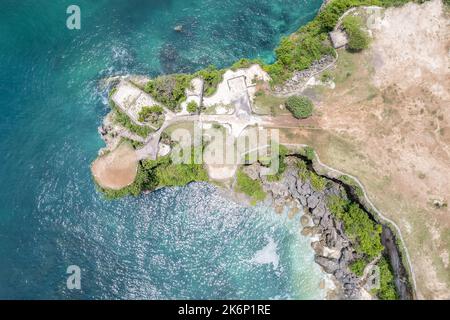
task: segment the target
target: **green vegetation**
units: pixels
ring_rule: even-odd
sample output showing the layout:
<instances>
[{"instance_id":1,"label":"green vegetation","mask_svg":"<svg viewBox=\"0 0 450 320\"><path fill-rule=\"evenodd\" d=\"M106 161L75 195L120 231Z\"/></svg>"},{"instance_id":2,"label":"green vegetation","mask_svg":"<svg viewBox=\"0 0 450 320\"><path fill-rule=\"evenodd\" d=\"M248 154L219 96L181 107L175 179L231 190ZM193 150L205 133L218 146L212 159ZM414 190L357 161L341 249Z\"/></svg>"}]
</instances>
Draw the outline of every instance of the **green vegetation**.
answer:
<instances>
[{"instance_id":1,"label":"green vegetation","mask_svg":"<svg viewBox=\"0 0 450 320\"><path fill-rule=\"evenodd\" d=\"M327 71L324 71L321 76L321 81L325 83L329 81L333 80L333 76L332 76L331 72Z\"/></svg>"},{"instance_id":2,"label":"green vegetation","mask_svg":"<svg viewBox=\"0 0 450 320\"><path fill-rule=\"evenodd\" d=\"M380 284L380 289L374 289L372 293L373 294L377 295L378 298L382 300L394 300L398 299L398 295L395 288L394 279L391 268L386 258L382 256L377 264L379 268ZM356 259L350 266L350 270L356 275L360 277L362 276L367 263L365 259Z\"/></svg>"},{"instance_id":3,"label":"green vegetation","mask_svg":"<svg viewBox=\"0 0 450 320\"><path fill-rule=\"evenodd\" d=\"M204 95L206 96L210 96L214 94L216 92L218 84L221 82L223 74L224 74L225 70L221 69L217 69L214 65L210 65L205 69L199 71L195 73L195 76L201 77L204 81Z\"/></svg>"},{"instance_id":4,"label":"green vegetation","mask_svg":"<svg viewBox=\"0 0 450 320\"><path fill-rule=\"evenodd\" d=\"M273 116L277 116L281 114L285 114L288 112L281 109L280 106L285 105L286 99L284 98L266 94L264 90L259 90L261 91L257 91L255 99L255 112L259 114L269 114Z\"/></svg>"},{"instance_id":5,"label":"green vegetation","mask_svg":"<svg viewBox=\"0 0 450 320\"><path fill-rule=\"evenodd\" d=\"M289 152L287 148L286 147L282 145L278 145L278 155L279 161L278 170L276 174L270 175L267 176L268 181L279 181L287 167L286 162L285 164L285 159ZM272 163L268 164L271 165L271 164Z\"/></svg>"},{"instance_id":6,"label":"green vegetation","mask_svg":"<svg viewBox=\"0 0 450 320\"><path fill-rule=\"evenodd\" d=\"M108 199L115 199L130 195L137 196L146 190L150 191L156 189L157 187L174 186L182 186L195 181L208 181L208 176L206 171L201 164L194 164L192 160L190 164L176 164L172 162L170 155L168 155L155 160L144 160L139 166L137 175L135 181L129 186L120 190L104 189L97 185L99 189L103 192Z\"/></svg>"},{"instance_id":7,"label":"green vegetation","mask_svg":"<svg viewBox=\"0 0 450 320\"><path fill-rule=\"evenodd\" d=\"M300 155L306 157L309 161L313 161L315 157L315 152L313 148L309 146L307 146L301 150L300 151Z\"/></svg>"},{"instance_id":8,"label":"green vegetation","mask_svg":"<svg viewBox=\"0 0 450 320\"><path fill-rule=\"evenodd\" d=\"M164 120L164 108L158 105L153 105L155 106L144 106L139 113L139 118L137 119L141 122L149 122L154 125L158 127L162 125L162 123Z\"/></svg>"},{"instance_id":9,"label":"green vegetation","mask_svg":"<svg viewBox=\"0 0 450 320\"><path fill-rule=\"evenodd\" d=\"M310 172L306 163L306 162L300 159L297 161L298 175L302 182L308 181Z\"/></svg>"},{"instance_id":10,"label":"green vegetation","mask_svg":"<svg viewBox=\"0 0 450 320\"><path fill-rule=\"evenodd\" d=\"M117 87L115 87L111 89L108 94L108 98L110 101L111 102L112 97L117 91Z\"/></svg>"},{"instance_id":11,"label":"green vegetation","mask_svg":"<svg viewBox=\"0 0 450 320\"><path fill-rule=\"evenodd\" d=\"M318 60L323 56L327 54L334 54L332 47L324 42L327 38L327 33L320 33L320 29L312 30L315 26L310 23L305 26L296 33L288 37L284 37L281 41L280 45L275 50L277 61L273 64L264 66L265 70L269 73L272 78L273 83L279 84L292 77L294 71L307 69L314 61Z\"/></svg>"},{"instance_id":12,"label":"green vegetation","mask_svg":"<svg viewBox=\"0 0 450 320\"><path fill-rule=\"evenodd\" d=\"M174 74L172 75L167 75L161 76L149 81L145 86L144 90L148 93L155 99L173 111L177 110L180 103L186 99L185 90L190 87L190 83L194 76L186 74Z\"/></svg>"},{"instance_id":13,"label":"green vegetation","mask_svg":"<svg viewBox=\"0 0 450 320\"><path fill-rule=\"evenodd\" d=\"M251 65L256 64L263 65L264 63L259 59L252 59L242 58L234 63L230 68L230 69L234 71L241 68L249 68Z\"/></svg>"},{"instance_id":14,"label":"green vegetation","mask_svg":"<svg viewBox=\"0 0 450 320\"><path fill-rule=\"evenodd\" d=\"M160 187L167 186L182 186L194 181L208 181L208 176L206 171L201 164L195 164L193 160L194 152L192 152L191 163L187 164L173 164L169 155L156 160L145 160L142 164L145 171L154 178L155 185Z\"/></svg>"},{"instance_id":15,"label":"green vegetation","mask_svg":"<svg viewBox=\"0 0 450 320\"><path fill-rule=\"evenodd\" d=\"M318 175L313 172L310 172L310 182L313 189L317 191L322 191L326 188L327 184L327 180L324 178Z\"/></svg>"},{"instance_id":16,"label":"green vegetation","mask_svg":"<svg viewBox=\"0 0 450 320\"><path fill-rule=\"evenodd\" d=\"M187 104L187 108L186 106L188 112L191 113L196 113L198 109L199 106L198 105L195 101L191 101Z\"/></svg>"},{"instance_id":17,"label":"green vegetation","mask_svg":"<svg viewBox=\"0 0 450 320\"><path fill-rule=\"evenodd\" d=\"M391 268L386 258L382 257L377 265L380 271L380 289L375 291L379 299L386 300L393 300L398 299L398 296L395 287L394 281L394 277L392 273Z\"/></svg>"},{"instance_id":18,"label":"green vegetation","mask_svg":"<svg viewBox=\"0 0 450 320\"><path fill-rule=\"evenodd\" d=\"M134 140L124 137L122 137L121 140L121 142L126 142L131 144L134 149L136 149L140 148L144 146L144 143Z\"/></svg>"},{"instance_id":19,"label":"green vegetation","mask_svg":"<svg viewBox=\"0 0 450 320\"><path fill-rule=\"evenodd\" d=\"M265 199L266 195L262 188L261 181L251 179L249 176L240 169L237 173L236 186L236 191L241 192L245 194L251 198L252 204L256 204L257 202Z\"/></svg>"},{"instance_id":20,"label":"green vegetation","mask_svg":"<svg viewBox=\"0 0 450 320\"><path fill-rule=\"evenodd\" d=\"M150 127L146 126L143 126L135 124L128 116L117 108L115 108L114 120L119 124L126 128L127 129L131 132L136 134L144 138L145 138L153 131Z\"/></svg>"},{"instance_id":21,"label":"green vegetation","mask_svg":"<svg viewBox=\"0 0 450 320\"><path fill-rule=\"evenodd\" d=\"M364 270L367 265L367 262L363 259L357 259L350 265L350 269L353 273L359 277L363 276Z\"/></svg>"},{"instance_id":22,"label":"green vegetation","mask_svg":"<svg viewBox=\"0 0 450 320\"><path fill-rule=\"evenodd\" d=\"M382 226L371 220L367 213L362 210L359 205L350 201L334 196L335 197L330 197L328 206L333 215L338 219L343 222L345 233L350 240L354 242L357 253L366 255L368 259L372 259L380 255L384 248L381 242L381 238Z\"/></svg>"},{"instance_id":23,"label":"green vegetation","mask_svg":"<svg viewBox=\"0 0 450 320\"><path fill-rule=\"evenodd\" d=\"M355 193L357 197L361 199L365 196L364 195L362 188L358 185L354 179L346 175L344 175L339 177L339 180L351 187Z\"/></svg>"},{"instance_id":24,"label":"green vegetation","mask_svg":"<svg viewBox=\"0 0 450 320\"><path fill-rule=\"evenodd\" d=\"M297 162L298 174L299 178L304 182L308 181L309 180L313 189L317 191L323 191L327 186L328 181L324 178L318 175L314 172L308 169L306 162L300 159Z\"/></svg>"},{"instance_id":25,"label":"green vegetation","mask_svg":"<svg viewBox=\"0 0 450 320\"><path fill-rule=\"evenodd\" d=\"M306 118L311 116L313 111L313 105L312 101L308 98L303 96L292 96L287 99L286 104L287 109L292 113L294 117L298 119L302 118Z\"/></svg>"},{"instance_id":26,"label":"green vegetation","mask_svg":"<svg viewBox=\"0 0 450 320\"><path fill-rule=\"evenodd\" d=\"M362 23L361 18L354 16L347 16L342 20L342 25L347 34L349 38L348 46L349 50L354 51L359 51L365 49L369 46L369 42L370 40L368 35L362 28Z\"/></svg>"}]
</instances>

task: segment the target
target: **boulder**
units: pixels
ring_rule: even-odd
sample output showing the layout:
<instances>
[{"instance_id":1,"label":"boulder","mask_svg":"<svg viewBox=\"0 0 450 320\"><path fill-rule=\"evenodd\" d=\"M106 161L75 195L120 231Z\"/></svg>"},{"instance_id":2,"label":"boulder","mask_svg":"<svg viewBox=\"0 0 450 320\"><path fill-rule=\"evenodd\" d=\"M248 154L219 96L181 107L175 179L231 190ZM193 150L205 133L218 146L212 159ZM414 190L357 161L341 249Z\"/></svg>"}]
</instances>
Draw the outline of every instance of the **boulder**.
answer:
<instances>
[{"instance_id":1,"label":"boulder","mask_svg":"<svg viewBox=\"0 0 450 320\"><path fill-rule=\"evenodd\" d=\"M301 216L300 221L303 227L309 227L314 226L312 218L310 214L306 213Z\"/></svg>"},{"instance_id":2,"label":"boulder","mask_svg":"<svg viewBox=\"0 0 450 320\"><path fill-rule=\"evenodd\" d=\"M307 206L312 209L316 208L317 204L318 206L319 201L319 197L315 194L314 194L309 197L308 196L307 202Z\"/></svg>"},{"instance_id":3,"label":"boulder","mask_svg":"<svg viewBox=\"0 0 450 320\"><path fill-rule=\"evenodd\" d=\"M325 272L332 274L339 268L339 264L336 259L331 259L321 256L316 255L314 261L321 266Z\"/></svg>"},{"instance_id":4,"label":"boulder","mask_svg":"<svg viewBox=\"0 0 450 320\"><path fill-rule=\"evenodd\" d=\"M307 205L307 200L306 196L302 195L299 195L298 199L302 205L302 206L306 207Z\"/></svg>"},{"instance_id":5,"label":"boulder","mask_svg":"<svg viewBox=\"0 0 450 320\"><path fill-rule=\"evenodd\" d=\"M299 184L300 180L298 180L297 183L297 188L300 194L302 194L306 196L310 195L312 193L312 189L310 183L308 182L301 184Z\"/></svg>"},{"instance_id":6,"label":"boulder","mask_svg":"<svg viewBox=\"0 0 450 320\"><path fill-rule=\"evenodd\" d=\"M342 260L344 260L348 264L355 259L355 256L352 250L347 247L347 248L342 249L341 261Z\"/></svg>"},{"instance_id":7,"label":"boulder","mask_svg":"<svg viewBox=\"0 0 450 320\"><path fill-rule=\"evenodd\" d=\"M300 196L300 194L297 189L296 186L297 179L296 178L294 175L288 174L286 172L286 175L284 179L284 183L287 187L289 191L293 197L298 199Z\"/></svg>"},{"instance_id":8,"label":"boulder","mask_svg":"<svg viewBox=\"0 0 450 320\"><path fill-rule=\"evenodd\" d=\"M334 259L339 260L341 256L341 251L340 249L330 248L326 246L324 246L322 252L322 256L329 258L330 258Z\"/></svg>"},{"instance_id":9,"label":"boulder","mask_svg":"<svg viewBox=\"0 0 450 320\"><path fill-rule=\"evenodd\" d=\"M253 180L259 179L260 175L261 167L259 163L255 163L253 164L248 166L244 166L243 171Z\"/></svg>"},{"instance_id":10,"label":"boulder","mask_svg":"<svg viewBox=\"0 0 450 320\"><path fill-rule=\"evenodd\" d=\"M322 216L321 223L320 221L322 227L329 229L329 228L333 228L333 222L329 214L330 213L325 212ZM316 209L313 210L317 210L317 207Z\"/></svg>"},{"instance_id":11,"label":"boulder","mask_svg":"<svg viewBox=\"0 0 450 320\"><path fill-rule=\"evenodd\" d=\"M320 224L321 218L319 217L313 217L313 221L316 226L319 226Z\"/></svg>"},{"instance_id":12,"label":"boulder","mask_svg":"<svg viewBox=\"0 0 450 320\"><path fill-rule=\"evenodd\" d=\"M311 243L311 247L312 247L316 254L316 255L321 256L323 256L323 250L324 248L320 241L315 241Z\"/></svg>"},{"instance_id":13,"label":"boulder","mask_svg":"<svg viewBox=\"0 0 450 320\"><path fill-rule=\"evenodd\" d=\"M326 211L326 208L324 203L323 202L319 202L315 208L311 211L313 215L319 217L323 217ZM309 207L309 202L308 205Z\"/></svg>"},{"instance_id":14,"label":"boulder","mask_svg":"<svg viewBox=\"0 0 450 320\"><path fill-rule=\"evenodd\" d=\"M338 281L342 281L344 279L345 275L344 271L340 269L337 269L334 274L334 275Z\"/></svg>"}]
</instances>

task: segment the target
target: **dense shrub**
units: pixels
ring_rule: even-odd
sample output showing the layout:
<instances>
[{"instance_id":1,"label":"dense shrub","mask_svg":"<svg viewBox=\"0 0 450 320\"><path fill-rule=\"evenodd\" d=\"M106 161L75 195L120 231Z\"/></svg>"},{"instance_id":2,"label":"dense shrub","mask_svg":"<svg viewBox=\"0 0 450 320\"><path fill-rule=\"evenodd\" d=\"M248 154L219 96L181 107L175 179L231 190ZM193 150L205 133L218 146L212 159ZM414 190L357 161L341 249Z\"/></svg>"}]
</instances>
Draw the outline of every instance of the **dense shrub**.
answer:
<instances>
[{"instance_id":1,"label":"dense shrub","mask_svg":"<svg viewBox=\"0 0 450 320\"><path fill-rule=\"evenodd\" d=\"M117 108L115 110L114 120L121 125L127 129L131 132L136 134L144 138L145 138L153 131L150 127L146 126L143 126L135 124L128 116Z\"/></svg>"},{"instance_id":2,"label":"dense shrub","mask_svg":"<svg viewBox=\"0 0 450 320\"><path fill-rule=\"evenodd\" d=\"M366 32L362 28L362 23L360 17L351 16L347 16L342 20L342 25L348 36L349 40L348 45L348 49L355 51L359 51L367 48L369 44L369 38Z\"/></svg>"},{"instance_id":3,"label":"dense shrub","mask_svg":"<svg viewBox=\"0 0 450 320\"><path fill-rule=\"evenodd\" d=\"M189 113L193 113L197 112L198 108L198 104L194 101L192 101L188 103L186 108Z\"/></svg>"},{"instance_id":4,"label":"dense shrub","mask_svg":"<svg viewBox=\"0 0 450 320\"><path fill-rule=\"evenodd\" d=\"M321 177L313 172L310 172L310 182L313 189L317 191L322 191L326 188L327 184L327 180L325 178Z\"/></svg>"},{"instance_id":5,"label":"dense shrub","mask_svg":"<svg viewBox=\"0 0 450 320\"><path fill-rule=\"evenodd\" d=\"M221 82L223 74L224 74L225 70L221 70L217 69L214 65L211 65L206 68L195 73L195 76L201 77L204 81L204 95L206 96L210 96L216 92L218 84Z\"/></svg>"},{"instance_id":6,"label":"dense shrub","mask_svg":"<svg viewBox=\"0 0 450 320\"><path fill-rule=\"evenodd\" d=\"M139 113L139 118L137 119L141 122L150 122L154 124L156 124L160 123L163 119L163 115L164 111L163 107L162 107L158 105L153 105L155 106L144 106Z\"/></svg>"},{"instance_id":7,"label":"dense shrub","mask_svg":"<svg viewBox=\"0 0 450 320\"><path fill-rule=\"evenodd\" d=\"M377 265L380 271L380 288L376 292L379 299L386 300L393 300L398 299L398 294L397 294L394 282L394 277L392 273L391 268L388 262L385 257L382 257Z\"/></svg>"},{"instance_id":8,"label":"dense shrub","mask_svg":"<svg viewBox=\"0 0 450 320\"><path fill-rule=\"evenodd\" d=\"M355 246L358 253L365 254L370 259L377 257L382 252L384 248L381 242L381 237L382 227L371 220L367 213L360 208L358 204L349 201L336 196L337 197L331 197L328 205L330 210L336 218L342 221L344 225L344 230L349 239L355 243Z\"/></svg>"},{"instance_id":9,"label":"dense shrub","mask_svg":"<svg viewBox=\"0 0 450 320\"><path fill-rule=\"evenodd\" d=\"M352 262L350 266L350 270L356 275L360 277L363 276L364 270L367 265L367 262L363 259L358 259L353 262Z\"/></svg>"},{"instance_id":10,"label":"dense shrub","mask_svg":"<svg viewBox=\"0 0 450 320\"><path fill-rule=\"evenodd\" d=\"M176 74L170 75L161 76L155 79L149 81L145 86L144 90L152 96L156 100L160 102L167 107L172 110L176 110L181 102L183 102L186 98L185 91L190 85L191 80L193 79L193 75L181 74Z\"/></svg>"},{"instance_id":11,"label":"dense shrub","mask_svg":"<svg viewBox=\"0 0 450 320\"><path fill-rule=\"evenodd\" d=\"M250 177L241 170L238 170L237 175L236 186L236 190L243 193L247 195L252 199L252 203L254 204L259 201L265 200L266 195L262 188L260 181L251 179Z\"/></svg>"},{"instance_id":12,"label":"dense shrub","mask_svg":"<svg viewBox=\"0 0 450 320\"><path fill-rule=\"evenodd\" d=\"M281 178L287 167L286 162L285 164L285 159L289 152L285 145L278 144L274 147L278 149L278 154L274 155L279 158L278 159L278 169L276 173L272 175L268 175L267 177L268 181L279 181ZM271 166L273 161L272 159L269 165L270 166Z\"/></svg>"},{"instance_id":13,"label":"dense shrub","mask_svg":"<svg viewBox=\"0 0 450 320\"><path fill-rule=\"evenodd\" d=\"M313 105L312 101L308 98L303 96L292 96L287 99L286 104L287 109L292 113L295 118L306 118L312 115L313 109Z\"/></svg>"}]
</instances>

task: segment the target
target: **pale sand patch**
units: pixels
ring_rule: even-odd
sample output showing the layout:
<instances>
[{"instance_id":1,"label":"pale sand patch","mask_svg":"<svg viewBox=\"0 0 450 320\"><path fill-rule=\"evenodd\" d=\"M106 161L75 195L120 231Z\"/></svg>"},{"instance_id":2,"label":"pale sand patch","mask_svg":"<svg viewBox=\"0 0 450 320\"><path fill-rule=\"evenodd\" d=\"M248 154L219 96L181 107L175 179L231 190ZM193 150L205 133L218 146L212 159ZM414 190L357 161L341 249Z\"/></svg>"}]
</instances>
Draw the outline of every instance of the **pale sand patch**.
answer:
<instances>
[{"instance_id":1,"label":"pale sand patch","mask_svg":"<svg viewBox=\"0 0 450 320\"><path fill-rule=\"evenodd\" d=\"M441 254L440 255L441 258L445 268L448 268L449 266L449 254L447 250L443 250Z\"/></svg>"},{"instance_id":2,"label":"pale sand patch","mask_svg":"<svg viewBox=\"0 0 450 320\"><path fill-rule=\"evenodd\" d=\"M374 19L373 29L375 37L373 47L376 63L374 82L377 87L386 87L395 83L402 88L406 88L420 81L423 74L430 73L436 76L448 77L450 62L448 49L445 44L449 36L448 31L449 20L443 17L443 3L438 0L433 0L420 5L409 3L402 7L386 10L384 16L381 15ZM448 98L448 91L439 89L443 94L443 98Z\"/></svg>"},{"instance_id":3,"label":"pale sand patch","mask_svg":"<svg viewBox=\"0 0 450 320\"><path fill-rule=\"evenodd\" d=\"M171 152L171 147L168 145L161 142L159 143L158 156L159 157L163 157L167 155Z\"/></svg>"},{"instance_id":4,"label":"pale sand patch","mask_svg":"<svg viewBox=\"0 0 450 320\"><path fill-rule=\"evenodd\" d=\"M122 143L117 148L106 155L98 158L93 162L91 170L96 182L102 187L107 189L118 190L128 186L133 183L137 175L138 163L136 153L132 146L128 143Z\"/></svg>"},{"instance_id":5,"label":"pale sand patch","mask_svg":"<svg viewBox=\"0 0 450 320\"><path fill-rule=\"evenodd\" d=\"M248 95L251 101L256 90L255 82L256 80L263 81L268 81L271 79L268 75L259 65L255 64L247 68L239 69L235 71L229 69L224 73L222 82L219 83L216 93L212 96L203 98L203 103L205 107L210 107L216 105L228 105L239 99L244 95Z\"/></svg>"},{"instance_id":6,"label":"pale sand patch","mask_svg":"<svg viewBox=\"0 0 450 320\"><path fill-rule=\"evenodd\" d=\"M420 273L416 275L420 280L424 279L426 281L423 281L424 287L421 291L418 292L418 299L424 299L432 294L433 299L437 300L450 299L450 295L446 284L440 280L437 274L435 269L432 267L433 263L430 258L422 256L419 260L418 263L425 267L427 273Z\"/></svg>"},{"instance_id":7,"label":"pale sand patch","mask_svg":"<svg viewBox=\"0 0 450 320\"><path fill-rule=\"evenodd\" d=\"M218 181L226 181L234 177L237 170L237 165L222 165L206 164L206 168L208 175L211 180Z\"/></svg>"},{"instance_id":8,"label":"pale sand patch","mask_svg":"<svg viewBox=\"0 0 450 320\"><path fill-rule=\"evenodd\" d=\"M216 139L207 145L203 154L203 159L208 175L211 180L220 181L226 181L234 177L236 173L238 166L235 162L231 160L227 160L227 155L228 157L227 151L230 147L234 147L232 142L235 140L229 138L226 142L221 139Z\"/></svg>"}]
</instances>

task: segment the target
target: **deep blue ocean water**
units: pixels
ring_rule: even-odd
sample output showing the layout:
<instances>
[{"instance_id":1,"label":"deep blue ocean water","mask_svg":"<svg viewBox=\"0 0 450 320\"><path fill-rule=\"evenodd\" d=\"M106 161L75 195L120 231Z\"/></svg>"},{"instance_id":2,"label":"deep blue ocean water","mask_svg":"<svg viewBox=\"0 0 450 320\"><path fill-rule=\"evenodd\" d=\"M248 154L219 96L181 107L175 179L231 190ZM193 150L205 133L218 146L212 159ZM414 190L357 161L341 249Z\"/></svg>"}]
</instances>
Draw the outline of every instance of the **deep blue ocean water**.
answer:
<instances>
[{"instance_id":1,"label":"deep blue ocean water","mask_svg":"<svg viewBox=\"0 0 450 320\"><path fill-rule=\"evenodd\" d=\"M290 33L315 16L321 0L98 0L94 1L2 0L0 4L0 247L0 298L52 299L139 298L321 298L323 293L317 288L322 275L314 262L308 240L299 235L299 220L290 220L263 206L248 208L237 205L223 197L217 189L206 184L193 184L183 188L164 189L149 195L110 202L95 190L88 168L103 144L96 130L108 110L104 93L98 90L98 80L110 75L133 73L156 75L163 73L193 71L211 64L223 67L242 57L259 57L270 63L273 58L273 50L282 35ZM77 264L82 270L82 291L71 291L66 288L66 267ZM66 25L66 9L72 3L81 7L82 30L67 30ZM172 29L180 23L184 32L178 33Z\"/></svg>"}]
</instances>

